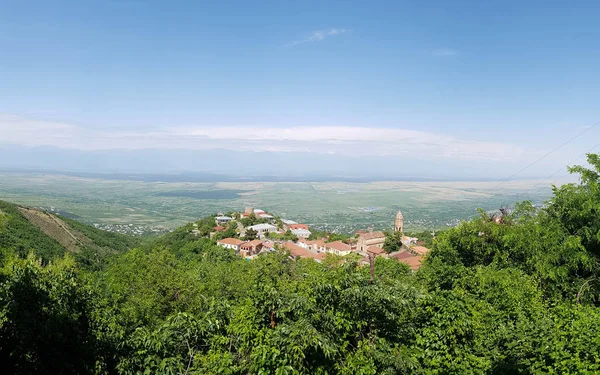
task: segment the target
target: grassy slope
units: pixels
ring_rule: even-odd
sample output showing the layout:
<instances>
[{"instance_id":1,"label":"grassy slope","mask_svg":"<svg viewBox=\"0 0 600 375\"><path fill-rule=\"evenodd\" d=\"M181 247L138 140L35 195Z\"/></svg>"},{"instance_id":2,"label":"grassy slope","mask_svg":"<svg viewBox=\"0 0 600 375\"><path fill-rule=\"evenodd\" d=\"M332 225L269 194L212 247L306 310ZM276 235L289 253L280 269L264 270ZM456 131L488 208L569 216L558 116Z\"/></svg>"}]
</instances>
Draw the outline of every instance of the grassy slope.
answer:
<instances>
[{"instance_id":1,"label":"grassy slope","mask_svg":"<svg viewBox=\"0 0 600 375\"><path fill-rule=\"evenodd\" d=\"M20 255L24 256L30 251L35 249L36 254L46 260L62 255L65 249L59 242L43 233L39 228L28 221L19 210L17 206L1 201L0 202L0 210L3 218L0 227L0 249L12 249Z\"/></svg>"},{"instance_id":2,"label":"grassy slope","mask_svg":"<svg viewBox=\"0 0 600 375\"><path fill-rule=\"evenodd\" d=\"M86 268L99 268L110 255L123 252L139 244L139 239L124 235L112 233L100 230L67 218L57 216L29 208L17 206L0 200L0 249L11 249L23 257L33 249L37 256L47 261L62 255L67 251L74 253L79 263Z\"/></svg>"}]
</instances>

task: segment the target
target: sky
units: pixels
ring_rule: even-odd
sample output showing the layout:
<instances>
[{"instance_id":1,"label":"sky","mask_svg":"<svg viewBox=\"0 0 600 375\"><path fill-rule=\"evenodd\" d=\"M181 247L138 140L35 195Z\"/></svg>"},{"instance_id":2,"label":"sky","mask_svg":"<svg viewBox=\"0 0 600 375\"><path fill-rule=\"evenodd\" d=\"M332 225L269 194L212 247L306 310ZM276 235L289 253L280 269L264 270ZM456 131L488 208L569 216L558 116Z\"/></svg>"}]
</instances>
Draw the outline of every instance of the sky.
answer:
<instances>
[{"instance_id":1,"label":"sky","mask_svg":"<svg viewBox=\"0 0 600 375\"><path fill-rule=\"evenodd\" d=\"M162 172L191 170L222 171L229 173L302 174L371 175L445 177L548 177L573 161L581 164L587 151L600 151L600 124L600 56L600 1L223 1L15 1L0 1L0 168L84 169L90 171Z\"/></svg>"}]
</instances>

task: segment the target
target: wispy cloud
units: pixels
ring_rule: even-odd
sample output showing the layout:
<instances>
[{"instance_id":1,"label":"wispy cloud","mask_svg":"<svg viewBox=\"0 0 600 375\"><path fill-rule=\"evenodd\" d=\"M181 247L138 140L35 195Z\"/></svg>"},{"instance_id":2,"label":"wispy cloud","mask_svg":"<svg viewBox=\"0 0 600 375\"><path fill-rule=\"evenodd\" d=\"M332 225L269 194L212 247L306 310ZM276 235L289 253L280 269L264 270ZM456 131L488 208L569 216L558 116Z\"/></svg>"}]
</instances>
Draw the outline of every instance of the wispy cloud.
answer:
<instances>
[{"instance_id":1,"label":"wispy cloud","mask_svg":"<svg viewBox=\"0 0 600 375\"><path fill-rule=\"evenodd\" d=\"M506 143L481 141L470 139L463 139L445 134L403 129L372 127L326 126L271 127L265 126L197 126L185 127L167 126L150 131L137 129L119 130L101 130L66 124L29 119L11 115L0 115L0 143L27 146L51 146L70 149L93 150L108 150L112 149L131 150L149 149L178 150L197 150L220 149L243 151L282 152L301 152L317 154L333 153L340 155L357 157L372 155L409 155L415 158L448 158L486 160L517 160L536 151Z\"/></svg>"},{"instance_id":2,"label":"wispy cloud","mask_svg":"<svg viewBox=\"0 0 600 375\"><path fill-rule=\"evenodd\" d=\"M459 54L459 51L451 48L439 48L434 50L430 53L434 56L439 57L450 57L455 56Z\"/></svg>"},{"instance_id":3,"label":"wispy cloud","mask_svg":"<svg viewBox=\"0 0 600 375\"><path fill-rule=\"evenodd\" d=\"M350 29L331 28L327 30L321 30L313 31L311 35L305 39L294 41L285 45L285 47L292 47L300 44L307 43L318 42L323 40L331 36L335 36L347 33L351 31Z\"/></svg>"}]
</instances>

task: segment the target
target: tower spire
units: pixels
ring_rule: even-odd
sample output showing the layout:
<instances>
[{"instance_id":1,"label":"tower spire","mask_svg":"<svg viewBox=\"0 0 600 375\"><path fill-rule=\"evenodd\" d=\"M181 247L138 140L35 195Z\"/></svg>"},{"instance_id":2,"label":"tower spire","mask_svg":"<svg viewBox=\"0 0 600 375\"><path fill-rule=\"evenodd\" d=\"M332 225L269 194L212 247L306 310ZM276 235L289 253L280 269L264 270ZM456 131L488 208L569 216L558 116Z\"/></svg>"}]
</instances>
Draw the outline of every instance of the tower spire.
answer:
<instances>
[{"instance_id":1,"label":"tower spire","mask_svg":"<svg viewBox=\"0 0 600 375\"><path fill-rule=\"evenodd\" d=\"M394 231L397 232L403 233L403 215L401 211L397 211L399 212L396 214L394 226Z\"/></svg>"}]
</instances>

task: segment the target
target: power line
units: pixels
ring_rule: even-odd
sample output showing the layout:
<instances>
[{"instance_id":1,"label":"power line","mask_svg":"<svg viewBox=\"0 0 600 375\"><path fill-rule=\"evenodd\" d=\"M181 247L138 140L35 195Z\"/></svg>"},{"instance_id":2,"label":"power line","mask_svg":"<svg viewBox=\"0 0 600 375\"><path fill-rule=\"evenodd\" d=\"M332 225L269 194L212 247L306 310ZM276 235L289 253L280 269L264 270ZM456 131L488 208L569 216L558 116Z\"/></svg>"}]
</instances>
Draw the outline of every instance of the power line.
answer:
<instances>
[{"instance_id":1,"label":"power line","mask_svg":"<svg viewBox=\"0 0 600 375\"><path fill-rule=\"evenodd\" d=\"M524 195L547 180L563 170L563 166L561 168L537 183L527 190L525 192L517 194L517 197ZM600 142L593 147L587 151L583 154L579 156L575 159L566 164L568 165L567 166L572 164L591 152L595 149L600 146ZM568 173L562 176L558 181L565 177L569 175L569 171Z\"/></svg>"},{"instance_id":2,"label":"power line","mask_svg":"<svg viewBox=\"0 0 600 375\"><path fill-rule=\"evenodd\" d=\"M593 128L600 124L600 121L599 121L584 129L580 132L560 145L556 147L539 158L525 167L520 170L511 176L505 179L491 189L493 191L505 183L509 181L521 173L550 155L571 142L584 134ZM546 178L526 191L525 193L517 194L517 197L519 197L533 189L533 188L562 170L562 168ZM485 199L479 204L483 205L492 199L500 196L500 194L493 194ZM595 146L586 153L590 152L597 147L600 146L600 144L598 144ZM582 157L583 155L573 161L568 164L570 164ZM569 174L562 176L561 179L568 175Z\"/></svg>"},{"instance_id":3,"label":"power line","mask_svg":"<svg viewBox=\"0 0 600 375\"><path fill-rule=\"evenodd\" d=\"M511 176L506 179L502 181L496 186L492 189L495 189L502 185L537 163L574 140L587 132L596 126L600 124L600 121L588 127L587 127L582 131L576 135L547 153L528 165Z\"/></svg>"},{"instance_id":4,"label":"power line","mask_svg":"<svg viewBox=\"0 0 600 375\"><path fill-rule=\"evenodd\" d=\"M491 189L493 191L505 183L509 181L521 173L550 155L571 142L581 136L595 127L600 124L600 121L599 121L584 129L580 132L560 145L556 147L525 167L509 177L505 179ZM482 205L486 203L493 198L500 195L498 194L493 194L486 199L481 203ZM595 148L598 146L594 146L593 150ZM552 175L548 177L546 178L552 177Z\"/></svg>"}]
</instances>

